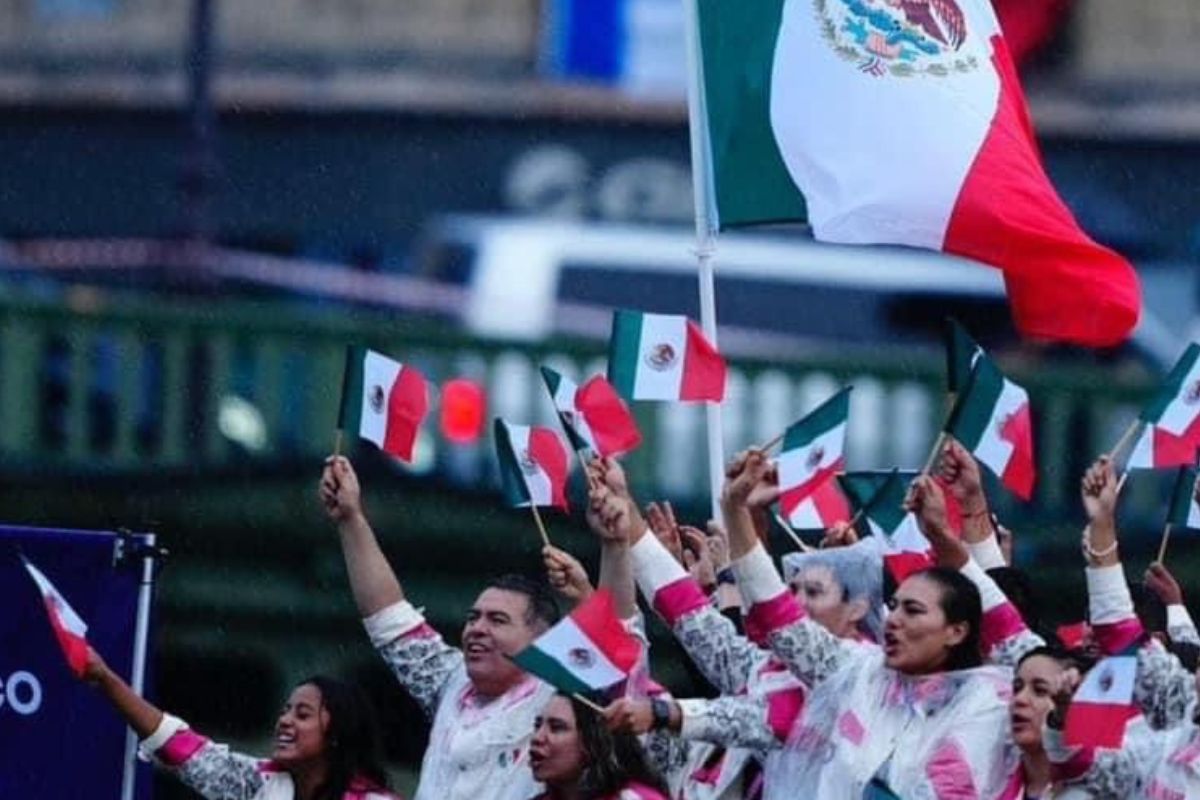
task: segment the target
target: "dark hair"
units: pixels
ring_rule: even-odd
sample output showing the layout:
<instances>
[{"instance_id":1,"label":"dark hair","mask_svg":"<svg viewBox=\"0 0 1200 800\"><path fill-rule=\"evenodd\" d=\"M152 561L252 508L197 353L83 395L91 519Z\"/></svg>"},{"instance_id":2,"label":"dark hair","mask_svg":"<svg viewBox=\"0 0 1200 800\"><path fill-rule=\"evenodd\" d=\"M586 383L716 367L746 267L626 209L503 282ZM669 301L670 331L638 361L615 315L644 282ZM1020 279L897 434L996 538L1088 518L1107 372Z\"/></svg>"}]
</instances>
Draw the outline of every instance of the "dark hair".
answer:
<instances>
[{"instance_id":1,"label":"dark hair","mask_svg":"<svg viewBox=\"0 0 1200 800\"><path fill-rule=\"evenodd\" d=\"M1150 632L1162 632L1167 630L1167 618L1166 607L1157 595L1140 582L1129 582L1129 588L1130 594L1134 604L1135 612L1145 631Z\"/></svg>"},{"instance_id":2,"label":"dark hair","mask_svg":"<svg viewBox=\"0 0 1200 800\"><path fill-rule=\"evenodd\" d=\"M1081 650L1069 650L1060 646L1052 645L1044 645L1032 649L1022 654L1015 665L1017 670L1027 660L1034 657L1048 657L1058 662L1066 668L1075 667L1081 674L1085 674L1096 664L1097 659L1088 656Z\"/></svg>"},{"instance_id":3,"label":"dark hair","mask_svg":"<svg viewBox=\"0 0 1200 800\"><path fill-rule=\"evenodd\" d=\"M301 681L297 686L312 685L320 692L322 705L328 714L328 724L324 736L328 775L316 793L317 800L341 800L355 780L368 782L373 789L384 790L388 789L388 778L381 764L379 732L372 708L361 691L357 686L323 675L316 675Z\"/></svg>"},{"instance_id":4,"label":"dark hair","mask_svg":"<svg viewBox=\"0 0 1200 800\"><path fill-rule=\"evenodd\" d=\"M1186 671L1194 673L1200 665L1200 647L1190 642L1171 641L1166 648L1177 657Z\"/></svg>"},{"instance_id":5,"label":"dark hair","mask_svg":"<svg viewBox=\"0 0 1200 800\"><path fill-rule=\"evenodd\" d=\"M943 567L930 567L914 574L937 584L940 589L939 604L948 624L967 623L968 631L964 640L950 650L944 669L957 670L979 667L983 662L981 640L982 601L977 587L959 571Z\"/></svg>"},{"instance_id":6,"label":"dark hair","mask_svg":"<svg viewBox=\"0 0 1200 800\"><path fill-rule=\"evenodd\" d=\"M627 783L634 781L652 787L665 794L668 790L663 780L647 762L642 746L634 734L612 732L599 714L573 697L560 693L559 697L565 697L571 703L583 755L583 769L579 782L580 795L587 800L615 797Z\"/></svg>"},{"instance_id":7,"label":"dark hair","mask_svg":"<svg viewBox=\"0 0 1200 800\"><path fill-rule=\"evenodd\" d=\"M485 589L497 589L523 595L527 598L528 604L525 620L528 625L533 626L540 624L548 627L559 621L561 613L554 595L547 584L519 574L509 573L490 578L485 585Z\"/></svg>"}]
</instances>

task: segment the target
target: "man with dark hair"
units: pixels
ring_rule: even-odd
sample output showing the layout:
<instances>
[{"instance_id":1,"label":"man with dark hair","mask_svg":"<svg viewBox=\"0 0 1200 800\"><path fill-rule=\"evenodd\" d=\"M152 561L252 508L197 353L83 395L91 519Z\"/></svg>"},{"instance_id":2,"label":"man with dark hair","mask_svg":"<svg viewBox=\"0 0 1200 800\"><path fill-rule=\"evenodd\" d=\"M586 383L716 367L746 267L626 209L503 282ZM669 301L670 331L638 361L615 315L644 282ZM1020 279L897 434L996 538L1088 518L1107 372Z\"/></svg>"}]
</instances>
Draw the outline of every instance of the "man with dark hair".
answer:
<instances>
[{"instance_id":1,"label":"man with dark hair","mask_svg":"<svg viewBox=\"0 0 1200 800\"><path fill-rule=\"evenodd\" d=\"M529 768L528 749L536 717L555 690L523 672L509 658L552 625L559 617L557 605L546 587L520 575L505 575L490 581L472 605L463 629L461 650L449 647L405 598L400 583L383 554L363 511L359 481L348 460L337 455L327 460L318 493L327 513L337 526L352 590L371 641L402 685L433 721L415 800L528 800L540 791Z\"/></svg>"}]
</instances>

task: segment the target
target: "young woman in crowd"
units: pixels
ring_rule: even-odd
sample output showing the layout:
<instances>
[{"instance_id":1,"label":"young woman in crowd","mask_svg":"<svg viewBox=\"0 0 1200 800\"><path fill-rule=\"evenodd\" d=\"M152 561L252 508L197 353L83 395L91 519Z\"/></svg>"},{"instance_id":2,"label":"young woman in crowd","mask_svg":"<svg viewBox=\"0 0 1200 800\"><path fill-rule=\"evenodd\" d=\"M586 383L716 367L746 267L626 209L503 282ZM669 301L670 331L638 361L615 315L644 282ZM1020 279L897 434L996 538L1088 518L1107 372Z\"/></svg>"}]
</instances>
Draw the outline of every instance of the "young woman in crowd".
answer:
<instances>
[{"instance_id":1,"label":"young woman in crowd","mask_svg":"<svg viewBox=\"0 0 1200 800\"><path fill-rule=\"evenodd\" d=\"M529 752L530 764L534 778L545 786L545 791L537 796L537 800L667 800L665 785L647 764L641 745L632 734L611 732L600 714L573 698L559 694L554 696L536 719Z\"/></svg>"},{"instance_id":2,"label":"young woman in crowd","mask_svg":"<svg viewBox=\"0 0 1200 800\"><path fill-rule=\"evenodd\" d=\"M379 740L369 706L355 688L331 678L318 676L301 682L292 691L275 725L275 746L268 761L237 753L192 731L182 720L166 714L139 696L91 649L83 679L97 688L142 739L141 751L154 763L209 800L395 800L399 797L387 790L387 778L378 758Z\"/></svg>"}]
</instances>

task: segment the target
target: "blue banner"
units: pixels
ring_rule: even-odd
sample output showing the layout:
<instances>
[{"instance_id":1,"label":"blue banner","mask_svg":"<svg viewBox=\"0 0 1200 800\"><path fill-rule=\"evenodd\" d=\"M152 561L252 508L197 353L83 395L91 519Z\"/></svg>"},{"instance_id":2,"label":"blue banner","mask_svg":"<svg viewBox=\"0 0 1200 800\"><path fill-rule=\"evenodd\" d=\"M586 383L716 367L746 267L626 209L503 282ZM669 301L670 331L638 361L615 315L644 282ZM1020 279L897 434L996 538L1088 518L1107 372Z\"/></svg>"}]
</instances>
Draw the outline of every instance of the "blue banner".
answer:
<instances>
[{"instance_id":1,"label":"blue banner","mask_svg":"<svg viewBox=\"0 0 1200 800\"><path fill-rule=\"evenodd\" d=\"M133 658L138 593L142 562L114 564L114 550L118 537L115 533L9 527L0 527L0 755L0 798L119 798L121 794L126 727L105 700L92 688L78 681L70 672L47 619L41 595L20 562L22 552L49 579L88 626L88 641L115 671L129 680ZM139 766L137 798L150 798L149 767Z\"/></svg>"}]
</instances>

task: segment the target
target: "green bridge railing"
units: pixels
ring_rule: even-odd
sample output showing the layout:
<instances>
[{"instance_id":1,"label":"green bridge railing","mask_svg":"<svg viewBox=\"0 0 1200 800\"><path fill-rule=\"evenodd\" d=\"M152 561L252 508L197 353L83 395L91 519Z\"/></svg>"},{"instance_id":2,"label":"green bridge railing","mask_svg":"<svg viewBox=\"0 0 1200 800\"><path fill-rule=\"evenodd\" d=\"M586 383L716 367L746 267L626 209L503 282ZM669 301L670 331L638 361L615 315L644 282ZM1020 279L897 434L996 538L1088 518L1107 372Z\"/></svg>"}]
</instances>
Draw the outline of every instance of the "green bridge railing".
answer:
<instances>
[{"instance_id":1,"label":"green bridge railing","mask_svg":"<svg viewBox=\"0 0 1200 800\"><path fill-rule=\"evenodd\" d=\"M346 344L362 343L419 366L435 384L453 377L469 377L487 389L488 413L520 421L555 424L536 366L545 363L576 377L604 369L603 346L597 343L563 342L536 346L471 339L445 325L363 316L335 316L318 306L211 299L186 302L107 296L85 290L54 301L8 295L0 299L0 468L72 473L218 470L253 459L267 463L320 456L332 448ZM941 358L925 354L906 359L848 359L832 354L786 364L739 361L733 366L724 414L727 452L769 439L843 383L854 383L848 459L851 468L917 467L924 460L945 411ZM1108 371L1058 366L1040 369L1008 364L1033 395L1040 478L1034 505L1015 513L1054 518L1075 508L1078 477L1089 459L1111 447L1149 389L1145 377L1125 379ZM637 411L646 442L628 461L633 478L644 492L700 501L707 495L702 407L640 404ZM456 445L440 436L436 403L418 445L418 468L461 486L485 486L494 473L487 425L478 441ZM1134 486L1129 503L1158 502L1159 490L1141 492Z\"/></svg>"}]
</instances>

